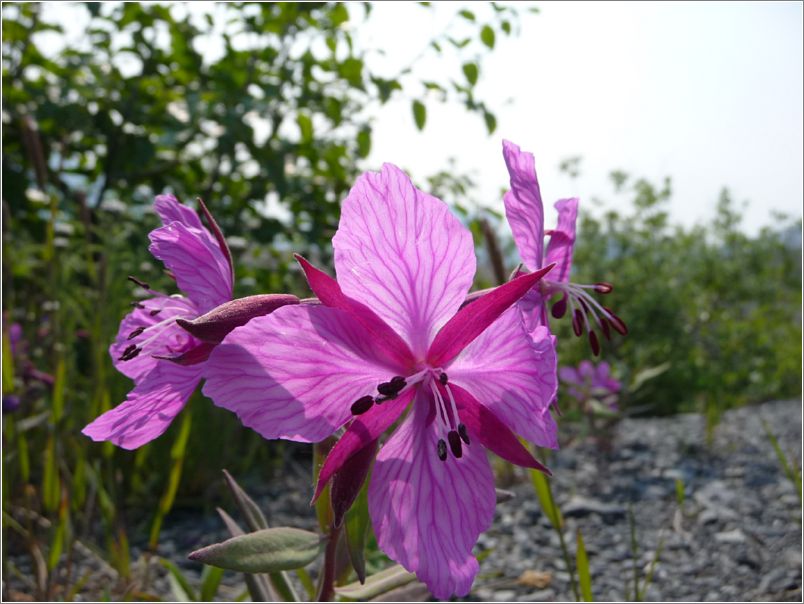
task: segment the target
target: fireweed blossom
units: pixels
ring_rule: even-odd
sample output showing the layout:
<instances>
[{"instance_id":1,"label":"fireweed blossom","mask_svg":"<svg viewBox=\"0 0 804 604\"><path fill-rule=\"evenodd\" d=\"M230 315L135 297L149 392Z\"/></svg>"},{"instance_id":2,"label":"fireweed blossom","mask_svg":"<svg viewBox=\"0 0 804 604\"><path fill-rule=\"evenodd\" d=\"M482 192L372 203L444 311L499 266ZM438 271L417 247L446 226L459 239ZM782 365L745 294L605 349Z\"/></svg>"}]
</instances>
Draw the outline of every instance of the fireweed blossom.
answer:
<instances>
[{"instance_id":1,"label":"fireweed blossom","mask_svg":"<svg viewBox=\"0 0 804 604\"><path fill-rule=\"evenodd\" d=\"M556 388L556 360L552 340L544 327L539 338L531 340L523 330L521 316L512 305L550 269L519 277L460 309L475 275L475 258L471 235L438 199L417 190L402 171L387 163L380 173L364 173L343 202L340 223L333 242L337 281L298 257L310 286L322 304L287 306L232 331L210 357L204 393L218 405L236 412L243 423L266 437L316 443L347 426L321 468L315 498L333 476L333 508L342 503L335 495L341 475L357 489L365 476L381 435L410 409L400 425L379 450L369 484L369 509L378 543L386 553L420 578L438 599L468 593L479 566L470 552L479 534L491 525L495 504L494 479L484 448L518 465L545 470L516 437L514 432L542 446L557 448L556 427L548 409Z\"/></svg>"},{"instance_id":2,"label":"fireweed blossom","mask_svg":"<svg viewBox=\"0 0 804 604\"><path fill-rule=\"evenodd\" d=\"M558 212L558 223L555 230L544 232L544 210L533 155L508 141L503 141L503 156L509 172L511 189L504 196L505 211L522 261L528 270L535 271L555 262L555 267L547 277L539 282L519 303L528 329L538 326L548 326L547 305L552 296L560 296L551 309L553 317L557 319L563 317L569 307L574 334L579 337L586 331L593 354L598 355L600 351L600 342L595 329L599 329L606 339L611 339L611 328L623 335L628 333L623 321L610 309L600 304L590 293L609 294L613 288L610 283L580 284L571 283L569 279L576 233L576 223L579 199L575 198L561 199L555 205ZM551 235L545 251L545 234Z\"/></svg>"},{"instance_id":3,"label":"fireweed blossom","mask_svg":"<svg viewBox=\"0 0 804 604\"><path fill-rule=\"evenodd\" d=\"M115 342L109 348L115 367L136 384L123 403L100 416L83 429L83 433L96 441L108 440L123 448L134 449L160 436L182 409L202 378L208 356L223 336L221 326L244 323L247 319L241 316L245 306L252 312L270 312L276 304L298 302L294 296L258 296L232 301L234 275L230 253L220 230L203 203L199 202L213 232L206 230L195 211L183 205L172 195L156 196L154 207L164 225L150 233L150 252L165 265L184 295L168 295L153 290L145 283L133 277L128 277L152 297L132 303L135 309L122 320ZM210 316L218 321L203 321Z\"/></svg>"},{"instance_id":4,"label":"fireweed blossom","mask_svg":"<svg viewBox=\"0 0 804 604\"><path fill-rule=\"evenodd\" d=\"M567 394L582 404L586 404L592 400L597 400L613 411L617 411L617 395L621 389L621 383L611 376L608 363L602 362L595 366L589 360L584 360L576 367L563 366L559 370L559 376L562 382L567 385Z\"/></svg>"}]
</instances>

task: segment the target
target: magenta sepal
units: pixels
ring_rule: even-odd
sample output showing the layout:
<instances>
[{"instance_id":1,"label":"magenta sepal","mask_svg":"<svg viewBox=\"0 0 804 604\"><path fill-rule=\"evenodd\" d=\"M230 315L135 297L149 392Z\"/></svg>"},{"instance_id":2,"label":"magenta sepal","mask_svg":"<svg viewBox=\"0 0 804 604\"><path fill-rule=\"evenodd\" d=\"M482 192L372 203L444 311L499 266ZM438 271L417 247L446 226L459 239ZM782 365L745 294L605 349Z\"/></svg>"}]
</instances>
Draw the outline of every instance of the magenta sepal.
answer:
<instances>
[{"instance_id":1,"label":"magenta sepal","mask_svg":"<svg viewBox=\"0 0 804 604\"><path fill-rule=\"evenodd\" d=\"M198 364L206 361L217 344L209 342L201 342L200 344L190 349L183 353L174 356L162 355L152 355L153 358L170 361L179 365L186 366Z\"/></svg>"},{"instance_id":2,"label":"magenta sepal","mask_svg":"<svg viewBox=\"0 0 804 604\"><path fill-rule=\"evenodd\" d=\"M364 483L375 457L377 451L378 441L375 439L347 459L333 477L331 485L331 500L333 515L333 521L336 528L342 525L343 519L357 497Z\"/></svg>"},{"instance_id":3,"label":"magenta sepal","mask_svg":"<svg viewBox=\"0 0 804 604\"><path fill-rule=\"evenodd\" d=\"M198 339L217 344L222 341L225 336L235 328L245 324L254 317L266 315L283 306L291 304L298 304L299 300L296 296L285 294L264 294L240 298L227 302L192 320L180 319L176 321L181 327Z\"/></svg>"}]
</instances>

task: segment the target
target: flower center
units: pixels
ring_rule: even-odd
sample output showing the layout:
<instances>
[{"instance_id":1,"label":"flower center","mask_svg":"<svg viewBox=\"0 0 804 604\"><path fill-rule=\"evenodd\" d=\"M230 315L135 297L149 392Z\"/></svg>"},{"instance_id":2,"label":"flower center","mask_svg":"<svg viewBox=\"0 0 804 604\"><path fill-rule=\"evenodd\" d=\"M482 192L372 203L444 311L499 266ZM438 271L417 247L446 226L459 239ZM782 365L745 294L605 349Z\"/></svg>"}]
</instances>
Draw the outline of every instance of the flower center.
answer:
<instances>
[{"instance_id":1,"label":"flower center","mask_svg":"<svg viewBox=\"0 0 804 604\"><path fill-rule=\"evenodd\" d=\"M612 328L622 335L627 335L628 331L624 322L609 308L601 305L589 292L593 291L605 295L614 290L611 284L603 282L594 284L579 284L549 281L543 284L543 295L548 296L555 293L561 293L561 297L552 306L551 313L554 318L559 319L565 316L568 306L572 317L572 325L575 335L579 337L586 331L593 354L597 356L600 352L600 341L595 330L595 326L599 328L606 339L610 341Z\"/></svg>"},{"instance_id":2,"label":"flower center","mask_svg":"<svg viewBox=\"0 0 804 604\"><path fill-rule=\"evenodd\" d=\"M359 398L351 406L352 415L360 415L372 408L375 404L379 405L388 400L397 398L401 393L409 388L418 387L429 390L431 395L433 421L437 421L441 436L437 442L437 454L440 460L446 461L448 447L455 459L462 458L463 444L469 445L470 441L466 427L460 421L456 403L449 385L447 374L440 368L427 367L410 376L394 376L389 381L379 384L377 388L379 396L367 395Z\"/></svg>"}]
</instances>

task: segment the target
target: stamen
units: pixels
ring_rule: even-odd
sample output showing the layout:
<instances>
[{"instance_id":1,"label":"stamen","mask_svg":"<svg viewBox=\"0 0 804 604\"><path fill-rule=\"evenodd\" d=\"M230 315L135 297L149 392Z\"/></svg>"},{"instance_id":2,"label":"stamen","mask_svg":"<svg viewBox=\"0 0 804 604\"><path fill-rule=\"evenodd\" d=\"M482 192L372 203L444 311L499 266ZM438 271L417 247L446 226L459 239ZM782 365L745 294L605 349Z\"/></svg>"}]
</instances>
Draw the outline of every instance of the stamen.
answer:
<instances>
[{"instance_id":1,"label":"stamen","mask_svg":"<svg viewBox=\"0 0 804 604\"><path fill-rule=\"evenodd\" d=\"M438 458L442 461L446 461L447 455L447 448L446 443L443 439L439 439L437 445L437 452Z\"/></svg>"},{"instance_id":2,"label":"stamen","mask_svg":"<svg viewBox=\"0 0 804 604\"><path fill-rule=\"evenodd\" d=\"M381 383L377 388L379 393L389 399L393 399L397 397L400 392L404 389L407 384L404 377L400 376L394 376L389 382Z\"/></svg>"},{"instance_id":3,"label":"stamen","mask_svg":"<svg viewBox=\"0 0 804 604\"><path fill-rule=\"evenodd\" d=\"M126 278L140 287L147 290L151 290L149 284L133 276L130 275Z\"/></svg>"},{"instance_id":4,"label":"stamen","mask_svg":"<svg viewBox=\"0 0 804 604\"><path fill-rule=\"evenodd\" d=\"M551 311L553 317L557 319L561 318L565 315L567 308L567 294L563 294L563 295L557 302L553 304Z\"/></svg>"},{"instance_id":5,"label":"stamen","mask_svg":"<svg viewBox=\"0 0 804 604\"><path fill-rule=\"evenodd\" d=\"M595 356L599 356L600 352L600 345L595 331L591 330L588 333L589 340L592 351Z\"/></svg>"},{"instance_id":6,"label":"stamen","mask_svg":"<svg viewBox=\"0 0 804 604\"><path fill-rule=\"evenodd\" d=\"M352 404L351 411L353 415L360 415L366 412L374 405L374 399L371 395L367 395L360 398Z\"/></svg>"},{"instance_id":7,"label":"stamen","mask_svg":"<svg viewBox=\"0 0 804 604\"><path fill-rule=\"evenodd\" d=\"M594 289L597 292L601 294L607 294L613 292L613 285L609 283L605 282L600 282L595 284Z\"/></svg>"},{"instance_id":8,"label":"stamen","mask_svg":"<svg viewBox=\"0 0 804 604\"><path fill-rule=\"evenodd\" d=\"M575 309L573 315L572 321L572 325L573 331L577 337L580 337L582 333L582 326L583 314L580 309Z\"/></svg>"},{"instance_id":9,"label":"stamen","mask_svg":"<svg viewBox=\"0 0 804 604\"><path fill-rule=\"evenodd\" d=\"M142 349L138 345L132 344L126 348L118 359L118 360L123 361L127 361L132 359L138 356Z\"/></svg>"},{"instance_id":10,"label":"stamen","mask_svg":"<svg viewBox=\"0 0 804 604\"><path fill-rule=\"evenodd\" d=\"M162 308L156 308L158 309L154 309L149 312L149 315L153 317L160 313L162 310Z\"/></svg>"},{"instance_id":11,"label":"stamen","mask_svg":"<svg viewBox=\"0 0 804 604\"><path fill-rule=\"evenodd\" d=\"M127 339L130 340L138 336L144 332L146 328L145 326L140 326L132 331L128 336Z\"/></svg>"},{"instance_id":12,"label":"stamen","mask_svg":"<svg viewBox=\"0 0 804 604\"><path fill-rule=\"evenodd\" d=\"M598 321L602 331L606 339L610 341L611 340L611 336L609 324L605 317L598 317Z\"/></svg>"},{"instance_id":13,"label":"stamen","mask_svg":"<svg viewBox=\"0 0 804 604\"><path fill-rule=\"evenodd\" d=\"M624 336L628 334L628 329L624 322L612 311L607 307L603 307L608 316L607 317L611 324L614 329Z\"/></svg>"},{"instance_id":14,"label":"stamen","mask_svg":"<svg viewBox=\"0 0 804 604\"><path fill-rule=\"evenodd\" d=\"M439 377L439 380L442 385L446 386L448 382L448 377L446 373L442 372Z\"/></svg>"},{"instance_id":15,"label":"stamen","mask_svg":"<svg viewBox=\"0 0 804 604\"><path fill-rule=\"evenodd\" d=\"M457 431L452 430L448 434L448 439L451 451L454 457L458 459L462 457L462 452L461 439Z\"/></svg>"},{"instance_id":16,"label":"stamen","mask_svg":"<svg viewBox=\"0 0 804 604\"><path fill-rule=\"evenodd\" d=\"M466 427L464 424L460 423L458 426L458 433L461 439L466 445L470 445L470 441Z\"/></svg>"}]
</instances>

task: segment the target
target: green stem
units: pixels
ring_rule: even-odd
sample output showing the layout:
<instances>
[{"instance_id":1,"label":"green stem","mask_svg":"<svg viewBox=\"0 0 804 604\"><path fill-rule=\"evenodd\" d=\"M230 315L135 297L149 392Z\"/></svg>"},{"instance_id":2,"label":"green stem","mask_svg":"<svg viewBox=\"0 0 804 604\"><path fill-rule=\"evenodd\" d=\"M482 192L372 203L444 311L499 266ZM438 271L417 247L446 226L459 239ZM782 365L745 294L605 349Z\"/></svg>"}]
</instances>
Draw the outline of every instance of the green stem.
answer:
<instances>
[{"instance_id":1,"label":"green stem","mask_svg":"<svg viewBox=\"0 0 804 604\"><path fill-rule=\"evenodd\" d=\"M560 543L565 564L570 576L570 582L576 602L581 602L580 596L576 582L574 570L573 566L565 540L563 533L563 527L557 527Z\"/></svg>"}]
</instances>

